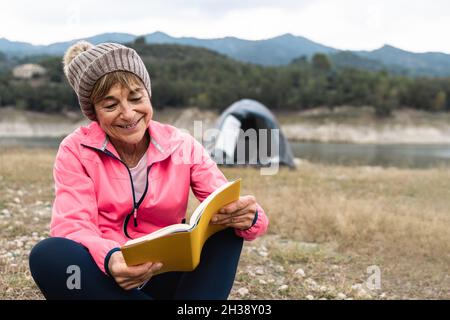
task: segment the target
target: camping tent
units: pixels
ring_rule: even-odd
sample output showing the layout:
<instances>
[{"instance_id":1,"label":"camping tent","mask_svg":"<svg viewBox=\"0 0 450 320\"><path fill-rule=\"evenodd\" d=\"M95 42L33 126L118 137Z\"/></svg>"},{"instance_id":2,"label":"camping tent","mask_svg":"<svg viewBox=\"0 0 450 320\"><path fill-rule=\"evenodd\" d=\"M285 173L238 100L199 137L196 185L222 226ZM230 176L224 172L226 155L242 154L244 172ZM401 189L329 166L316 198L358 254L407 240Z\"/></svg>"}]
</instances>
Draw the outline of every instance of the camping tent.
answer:
<instances>
[{"instance_id":1,"label":"camping tent","mask_svg":"<svg viewBox=\"0 0 450 320\"><path fill-rule=\"evenodd\" d=\"M256 101L248 99L244 99L234 103L225 110L219 118L216 125L217 133L207 147L213 159L219 164L237 165L241 164L262 166L271 165L275 163L291 167L295 167L292 151L288 142L283 135L274 115L262 104Z\"/></svg>"}]
</instances>

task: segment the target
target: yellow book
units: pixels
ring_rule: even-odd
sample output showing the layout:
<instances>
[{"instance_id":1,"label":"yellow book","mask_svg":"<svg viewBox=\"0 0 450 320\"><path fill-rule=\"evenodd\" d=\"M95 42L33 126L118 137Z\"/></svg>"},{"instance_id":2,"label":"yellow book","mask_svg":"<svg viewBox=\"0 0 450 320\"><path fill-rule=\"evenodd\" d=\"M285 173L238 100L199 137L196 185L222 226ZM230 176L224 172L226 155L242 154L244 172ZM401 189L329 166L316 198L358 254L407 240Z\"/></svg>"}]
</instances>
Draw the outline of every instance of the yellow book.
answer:
<instances>
[{"instance_id":1,"label":"yellow book","mask_svg":"<svg viewBox=\"0 0 450 320\"><path fill-rule=\"evenodd\" d=\"M163 266L156 274L172 271L191 271L195 269L199 263L202 249L204 244L209 237L215 233L226 228L224 225L216 225L210 224L211 218L224 206L239 199L240 193L240 185L241 179L226 183L208 196L195 210L191 216L188 224L176 224L168 226L142 237L131 240L124 244L121 248L125 261L129 266L136 265L148 262L161 262Z\"/></svg>"}]
</instances>

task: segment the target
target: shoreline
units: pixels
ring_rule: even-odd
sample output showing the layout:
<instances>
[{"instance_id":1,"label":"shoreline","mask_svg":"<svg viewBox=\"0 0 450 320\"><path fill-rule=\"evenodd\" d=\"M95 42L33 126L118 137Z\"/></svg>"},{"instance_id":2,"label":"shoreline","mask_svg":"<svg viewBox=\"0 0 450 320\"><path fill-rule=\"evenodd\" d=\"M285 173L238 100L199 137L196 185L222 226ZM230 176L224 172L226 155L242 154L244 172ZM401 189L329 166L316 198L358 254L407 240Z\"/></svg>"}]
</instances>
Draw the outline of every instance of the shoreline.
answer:
<instances>
[{"instance_id":1,"label":"shoreline","mask_svg":"<svg viewBox=\"0 0 450 320\"><path fill-rule=\"evenodd\" d=\"M277 119L280 124L281 131L288 140L296 142L313 143L344 143L367 144L450 144L450 114L442 117L438 115L425 115L417 111L398 111L393 117L382 121L373 119L369 109L343 107L332 111L323 110L283 113L277 114ZM75 113L53 115L27 111L19 111L9 107L0 109L0 138L56 138L66 136L80 126L89 124L89 120L83 118L81 114ZM167 108L155 112L155 120L170 124L182 129L188 129L192 135L193 121L203 120L203 130L213 127L218 115L214 112L200 110L196 108L174 109Z\"/></svg>"},{"instance_id":2,"label":"shoreline","mask_svg":"<svg viewBox=\"0 0 450 320\"><path fill-rule=\"evenodd\" d=\"M419 126L415 127L411 126L387 126L380 128L344 125L342 124L331 123L324 125L314 126L310 124L299 124L281 125L282 132L289 141L302 142L333 143L373 144L383 144L387 145L402 144L427 144L431 145L438 144L450 144L450 126L447 128L439 128L427 126Z\"/></svg>"}]
</instances>

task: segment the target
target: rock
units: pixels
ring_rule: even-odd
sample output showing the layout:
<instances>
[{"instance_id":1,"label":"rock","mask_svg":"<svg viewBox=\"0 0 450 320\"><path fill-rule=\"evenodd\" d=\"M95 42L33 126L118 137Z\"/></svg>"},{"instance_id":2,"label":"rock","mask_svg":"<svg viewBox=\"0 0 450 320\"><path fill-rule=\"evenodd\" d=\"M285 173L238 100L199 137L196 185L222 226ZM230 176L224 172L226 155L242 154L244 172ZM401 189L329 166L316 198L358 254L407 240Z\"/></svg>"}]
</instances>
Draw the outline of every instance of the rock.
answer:
<instances>
[{"instance_id":1,"label":"rock","mask_svg":"<svg viewBox=\"0 0 450 320\"><path fill-rule=\"evenodd\" d=\"M366 291L363 289L359 291L356 296L358 297L356 298L363 299L370 299L372 298L371 294L370 294Z\"/></svg>"},{"instance_id":2,"label":"rock","mask_svg":"<svg viewBox=\"0 0 450 320\"><path fill-rule=\"evenodd\" d=\"M20 204L20 199L17 197L16 196L13 200L15 203Z\"/></svg>"},{"instance_id":3,"label":"rock","mask_svg":"<svg viewBox=\"0 0 450 320\"><path fill-rule=\"evenodd\" d=\"M283 266L281 265L277 265L275 268L276 271L279 272L284 272L285 270Z\"/></svg>"},{"instance_id":4,"label":"rock","mask_svg":"<svg viewBox=\"0 0 450 320\"><path fill-rule=\"evenodd\" d=\"M337 299L343 300L347 298L347 296L343 293L341 292L337 294Z\"/></svg>"},{"instance_id":5,"label":"rock","mask_svg":"<svg viewBox=\"0 0 450 320\"><path fill-rule=\"evenodd\" d=\"M263 251L259 250L258 253L259 255L263 257L267 257L268 256L268 252L267 251Z\"/></svg>"},{"instance_id":6,"label":"rock","mask_svg":"<svg viewBox=\"0 0 450 320\"><path fill-rule=\"evenodd\" d=\"M317 284L313 279L309 278L308 277L305 281L306 286L310 289L315 291L316 290L318 289L318 285Z\"/></svg>"},{"instance_id":7,"label":"rock","mask_svg":"<svg viewBox=\"0 0 450 320\"><path fill-rule=\"evenodd\" d=\"M263 275L265 274L264 269L263 267L257 267L255 271L256 274L259 275Z\"/></svg>"},{"instance_id":8,"label":"rock","mask_svg":"<svg viewBox=\"0 0 450 320\"><path fill-rule=\"evenodd\" d=\"M297 277L303 277L301 278L305 277L305 273L303 269L301 268L297 269L294 273Z\"/></svg>"},{"instance_id":9,"label":"rock","mask_svg":"<svg viewBox=\"0 0 450 320\"><path fill-rule=\"evenodd\" d=\"M355 297L361 299L367 299L371 298L371 296L364 288L362 284L356 284L351 287L352 291L353 292Z\"/></svg>"},{"instance_id":10,"label":"rock","mask_svg":"<svg viewBox=\"0 0 450 320\"><path fill-rule=\"evenodd\" d=\"M284 285L286 284L282 285L278 288L278 291L283 291L287 289L288 289L288 285Z\"/></svg>"},{"instance_id":11,"label":"rock","mask_svg":"<svg viewBox=\"0 0 450 320\"><path fill-rule=\"evenodd\" d=\"M331 268L333 270L338 270L339 268L339 266L337 265L332 265Z\"/></svg>"},{"instance_id":12,"label":"rock","mask_svg":"<svg viewBox=\"0 0 450 320\"><path fill-rule=\"evenodd\" d=\"M237 291L239 295L244 296L248 294L249 292L250 291L246 288L245 287L241 288L238 290Z\"/></svg>"},{"instance_id":13,"label":"rock","mask_svg":"<svg viewBox=\"0 0 450 320\"><path fill-rule=\"evenodd\" d=\"M267 281L263 280L264 279L259 279L259 283L261 284L265 284L263 285L267 284Z\"/></svg>"},{"instance_id":14,"label":"rock","mask_svg":"<svg viewBox=\"0 0 450 320\"><path fill-rule=\"evenodd\" d=\"M262 257L266 257L270 254L267 251L267 250L266 246L260 246L258 250L258 254Z\"/></svg>"},{"instance_id":15,"label":"rock","mask_svg":"<svg viewBox=\"0 0 450 320\"><path fill-rule=\"evenodd\" d=\"M319 291L323 292L327 292L328 290L329 289L325 286L320 286L319 289Z\"/></svg>"},{"instance_id":16,"label":"rock","mask_svg":"<svg viewBox=\"0 0 450 320\"><path fill-rule=\"evenodd\" d=\"M308 300L314 300L314 297L311 295L307 295L306 298Z\"/></svg>"},{"instance_id":17,"label":"rock","mask_svg":"<svg viewBox=\"0 0 450 320\"><path fill-rule=\"evenodd\" d=\"M353 291L357 291L361 289L362 289L362 285L360 284L355 284L351 286L351 290Z\"/></svg>"}]
</instances>

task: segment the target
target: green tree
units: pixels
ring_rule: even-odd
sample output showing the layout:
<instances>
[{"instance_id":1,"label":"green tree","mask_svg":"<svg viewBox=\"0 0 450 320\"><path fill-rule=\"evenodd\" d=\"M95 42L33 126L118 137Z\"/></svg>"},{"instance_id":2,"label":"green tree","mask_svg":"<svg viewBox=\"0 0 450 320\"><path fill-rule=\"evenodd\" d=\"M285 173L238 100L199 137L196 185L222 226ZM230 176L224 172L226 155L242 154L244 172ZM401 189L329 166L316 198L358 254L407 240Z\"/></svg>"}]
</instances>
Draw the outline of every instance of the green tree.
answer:
<instances>
[{"instance_id":1,"label":"green tree","mask_svg":"<svg viewBox=\"0 0 450 320\"><path fill-rule=\"evenodd\" d=\"M330 61L327 56L327 55L319 53L318 53L314 55L312 59L313 68L316 70L322 71L323 72L327 72L331 70L331 65Z\"/></svg>"},{"instance_id":2,"label":"green tree","mask_svg":"<svg viewBox=\"0 0 450 320\"><path fill-rule=\"evenodd\" d=\"M381 117L387 117L391 115L393 110L398 106L398 93L396 88L389 83L388 79L384 78L381 78L378 84L374 93L374 101L373 105L375 109L376 116Z\"/></svg>"},{"instance_id":3,"label":"green tree","mask_svg":"<svg viewBox=\"0 0 450 320\"><path fill-rule=\"evenodd\" d=\"M439 111L444 110L447 101L447 97L445 92L441 90L437 93L433 103L432 110L435 111Z\"/></svg>"},{"instance_id":4,"label":"green tree","mask_svg":"<svg viewBox=\"0 0 450 320\"><path fill-rule=\"evenodd\" d=\"M142 45L146 44L146 41L145 36L140 36L136 38L135 37L134 44L138 45Z\"/></svg>"}]
</instances>

